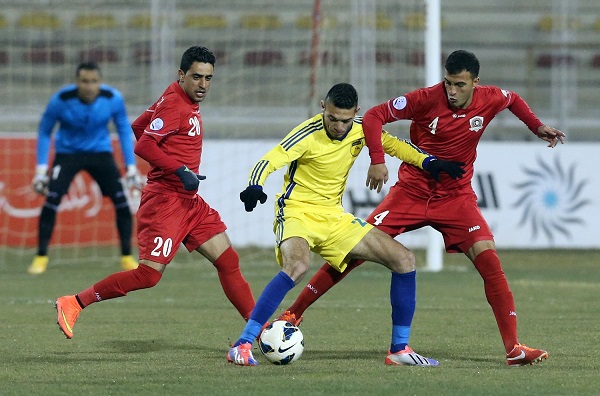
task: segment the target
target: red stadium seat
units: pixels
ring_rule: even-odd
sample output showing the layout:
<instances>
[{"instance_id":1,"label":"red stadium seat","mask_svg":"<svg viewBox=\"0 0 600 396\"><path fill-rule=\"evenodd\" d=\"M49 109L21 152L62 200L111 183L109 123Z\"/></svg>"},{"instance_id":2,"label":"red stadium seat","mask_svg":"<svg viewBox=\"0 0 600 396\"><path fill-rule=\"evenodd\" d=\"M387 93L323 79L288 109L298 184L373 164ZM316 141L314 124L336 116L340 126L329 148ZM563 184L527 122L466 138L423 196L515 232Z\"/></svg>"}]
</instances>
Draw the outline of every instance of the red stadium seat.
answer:
<instances>
[{"instance_id":1,"label":"red stadium seat","mask_svg":"<svg viewBox=\"0 0 600 396\"><path fill-rule=\"evenodd\" d=\"M251 66L279 66L283 65L284 61L284 56L282 51L276 50L255 50L253 51L249 51L244 54L244 64Z\"/></svg>"},{"instance_id":2,"label":"red stadium seat","mask_svg":"<svg viewBox=\"0 0 600 396\"><path fill-rule=\"evenodd\" d=\"M143 43L145 44L140 44L135 47L133 51L133 59L136 65L137 64L149 65L152 61L151 46L147 43Z\"/></svg>"},{"instance_id":3,"label":"red stadium seat","mask_svg":"<svg viewBox=\"0 0 600 396\"><path fill-rule=\"evenodd\" d=\"M58 47L42 45L34 45L22 54L22 58L23 62L27 63L40 64L60 64L65 63L66 59L66 55L64 49Z\"/></svg>"},{"instance_id":4,"label":"red stadium seat","mask_svg":"<svg viewBox=\"0 0 600 396\"><path fill-rule=\"evenodd\" d=\"M336 52L325 51L321 51L319 61L321 65L338 65L341 61L341 55ZM311 52L306 50L301 52L298 62L302 65L309 65L311 60Z\"/></svg>"},{"instance_id":5,"label":"red stadium seat","mask_svg":"<svg viewBox=\"0 0 600 396\"><path fill-rule=\"evenodd\" d=\"M563 64L569 65L574 65L576 62L574 56L569 54L564 55L558 54L540 54L536 60L536 66L542 68L549 68Z\"/></svg>"},{"instance_id":6,"label":"red stadium seat","mask_svg":"<svg viewBox=\"0 0 600 396\"><path fill-rule=\"evenodd\" d=\"M117 50L112 48L90 48L79 51L79 60L83 62L84 61L93 61L99 63L105 62L108 63L114 63L119 62L120 58L119 54Z\"/></svg>"},{"instance_id":7,"label":"red stadium seat","mask_svg":"<svg viewBox=\"0 0 600 396\"><path fill-rule=\"evenodd\" d=\"M393 53L389 51L376 51L376 63L380 65L391 65L396 62Z\"/></svg>"},{"instance_id":8,"label":"red stadium seat","mask_svg":"<svg viewBox=\"0 0 600 396\"><path fill-rule=\"evenodd\" d=\"M150 43L139 43L133 50L133 59L135 64L142 65L147 65L151 64L153 60L152 55L152 49ZM222 65L227 63L228 59L226 52L223 50L212 50L216 58L216 65Z\"/></svg>"},{"instance_id":9,"label":"red stadium seat","mask_svg":"<svg viewBox=\"0 0 600 396\"><path fill-rule=\"evenodd\" d=\"M424 66L425 64L425 52L421 50L413 50L407 57L406 61L409 65L416 66ZM443 65L447 57L448 56L443 53L442 52L441 59L441 64Z\"/></svg>"},{"instance_id":10,"label":"red stadium seat","mask_svg":"<svg viewBox=\"0 0 600 396\"><path fill-rule=\"evenodd\" d=\"M10 56L7 50L0 50L0 65L7 65L9 62L10 64Z\"/></svg>"}]
</instances>

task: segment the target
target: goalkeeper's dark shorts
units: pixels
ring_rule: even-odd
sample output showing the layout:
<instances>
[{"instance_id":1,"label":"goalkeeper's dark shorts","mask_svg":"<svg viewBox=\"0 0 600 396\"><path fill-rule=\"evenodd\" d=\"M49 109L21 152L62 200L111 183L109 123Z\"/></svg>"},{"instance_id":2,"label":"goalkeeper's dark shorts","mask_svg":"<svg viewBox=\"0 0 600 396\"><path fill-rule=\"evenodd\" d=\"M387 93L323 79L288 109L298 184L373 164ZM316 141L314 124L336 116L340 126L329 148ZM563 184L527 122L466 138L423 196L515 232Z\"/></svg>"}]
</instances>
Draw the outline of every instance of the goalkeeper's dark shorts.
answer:
<instances>
[{"instance_id":1,"label":"goalkeeper's dark shorts","mask_svg":"<svg viewBox=\"0 0 600 396\"><path fill-rule=\"evenodd\" d=\"M121 176L111 152L102 152L100 153L56 154L50 173L49 191L56 193L60 197L66 194L71 184L77 173L85 171L95 180L104 196L115 196L118 192L122 192L123 188L120 179Z\"/></svg>"}]
</instances>

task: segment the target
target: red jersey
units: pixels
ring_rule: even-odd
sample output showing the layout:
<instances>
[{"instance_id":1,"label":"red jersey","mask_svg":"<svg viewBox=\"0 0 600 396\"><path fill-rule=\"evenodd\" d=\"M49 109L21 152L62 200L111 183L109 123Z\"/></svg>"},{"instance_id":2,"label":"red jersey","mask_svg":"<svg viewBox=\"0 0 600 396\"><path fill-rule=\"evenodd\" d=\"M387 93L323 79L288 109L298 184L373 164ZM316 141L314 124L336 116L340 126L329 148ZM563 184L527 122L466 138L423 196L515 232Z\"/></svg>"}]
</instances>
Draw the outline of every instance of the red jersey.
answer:
<instances>
[{"instance_id":1,"label":"red jersey","mask_svg":"<svg viewBox=\"0 0 600 396\"><path fill-rule=\"evenodd\" d=\"M155 103L134 121L132 128L138 141L135 150L136 154L150 163L151 169L148 175L148 190L158 192L164 192L165 187L169 190L173 190L186 195L194 195L196 191L185 191L180 180L173 172L185 164L194 174L199 171L202 150L203 128L198 103L192 101L177 82L173 82Z\"/></svg>"},{"instance_id":2,"label":"red jersey","mask_svg":"<svg viewBox=\"0 0 600 396\"><path fill-rule=\"evenodd\" d=\"M398 176L403 186L420 190L428 194L432 191L447 191L469 186L473 175L473 165L477 155L476 148L485 129L496 115L507 108L529 127L534 134L542 124L519 94L492 86L476 86L473 93L472 103L465 109L451 108L448 102L444 81L431 87L418 89L374 107L365 114L363 120L363 127L366 137L376 136L377 140L366 138L373 164L383 163L383 150L378 150L377 141L381 141L380 137L383 124L402 119L412 119L410 127L410 140L419 148L441 159L464 162L466 172L461 179L454 180L445 173L441 173L441 183L437 183L427 172L406 163L401 164Z\"/></svg>"}]
</instances>

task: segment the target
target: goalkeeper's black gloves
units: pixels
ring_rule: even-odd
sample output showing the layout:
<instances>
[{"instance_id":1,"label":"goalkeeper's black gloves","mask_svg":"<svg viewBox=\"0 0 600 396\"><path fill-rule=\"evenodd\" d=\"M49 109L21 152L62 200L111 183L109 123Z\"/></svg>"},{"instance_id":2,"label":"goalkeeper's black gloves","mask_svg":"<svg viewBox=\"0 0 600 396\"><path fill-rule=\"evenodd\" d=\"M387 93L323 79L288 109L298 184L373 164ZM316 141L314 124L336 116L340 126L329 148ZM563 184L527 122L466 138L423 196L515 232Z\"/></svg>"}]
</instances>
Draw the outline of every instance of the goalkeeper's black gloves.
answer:
<instances>
[{"instance_id":1,"label":"goalkeeper's black gloves","mask_svg":"<svg viewBox=\"0 0 600 396\"><path fill-rule=\"evenodd\" d=\"M193 191L197 190L199 185L199 181L206 179L206 176L201 175L197 175L184 165L176 170L175 169L175 174L181 181L185 191Z\"/></svg>"},{"instance_id":2,"label":"goalkeeper's black gloves","mask_svg":"<svg viewBox=\"0 0 600 396\"><path fill-rule=\"evenodd\" d=\"M454 180L462 178L464 173L467 172L462 168L466 163L461 162L441 160L433 156L424 161L423 166L424 170L428 171L436 181L440 182L440 172L444 172L448 174Z\"/></svg>"},{"instance_id":3,"label":"goalkeeper's black gloves","mask_svg":"<svg viewBox=\"0 0 600 396\"><path fill-rule=\"evenodd\" d=\"M250 213L257 206L257 202L260 201L261 205L265 203L267 199L267 195L263 191L262 186L256 185L249 185L245 190L240 193L240 199L244 204L245 210Z\"/></svg>"}]
</instances>

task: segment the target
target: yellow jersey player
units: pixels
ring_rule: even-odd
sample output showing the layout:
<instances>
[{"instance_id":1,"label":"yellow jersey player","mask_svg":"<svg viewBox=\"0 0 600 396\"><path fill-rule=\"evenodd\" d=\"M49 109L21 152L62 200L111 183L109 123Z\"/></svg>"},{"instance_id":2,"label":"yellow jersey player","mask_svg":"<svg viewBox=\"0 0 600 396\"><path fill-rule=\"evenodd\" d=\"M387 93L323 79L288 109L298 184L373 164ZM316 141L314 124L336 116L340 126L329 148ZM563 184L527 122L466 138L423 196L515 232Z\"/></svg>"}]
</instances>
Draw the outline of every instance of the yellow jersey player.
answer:
<instances>
[{"instance_id":1,"label":"yellow jersey player","mask_svg":"<svg viewBox=\"0 0 600 396\"><path fill-rule=\"evenodd\" d=\"M321 104L323 112L304 122L293 130L275 147L259 160L250 173L249 186L239 195L247 211L253 211L258 201L265 203L267 197L261 188L269 174L283 166L288 165L282 192L276 196L274 230L276 237L276 258L282 269L264 289L240 337L229 350L227 357L229 362L244 366L254 366L258 364L252 355L252 344L287 293L301 280L308 270L311 250L322 256L338 271L343 272L351 259L360 258L382 264L393 272L390 294L394 329L388 358L396 359L401 365L438 366L438 361L418 355L408 346L400 350L395 350L397 334L395 329L410 327L415 309L401 309L398 302L407 300L402 296L408 292L415 300L416 290L414 254L401 244L368 223L345 211L341 205L350 169L365 144L358 104L358 96L352 84L342 83L332 87ZM385 133L381 136L384 151L414 166L428 170L437 178L442 170L454 178L461 178L463 171L461 163L438 160L409 143Z\"/></svg>"}]
</instances>

